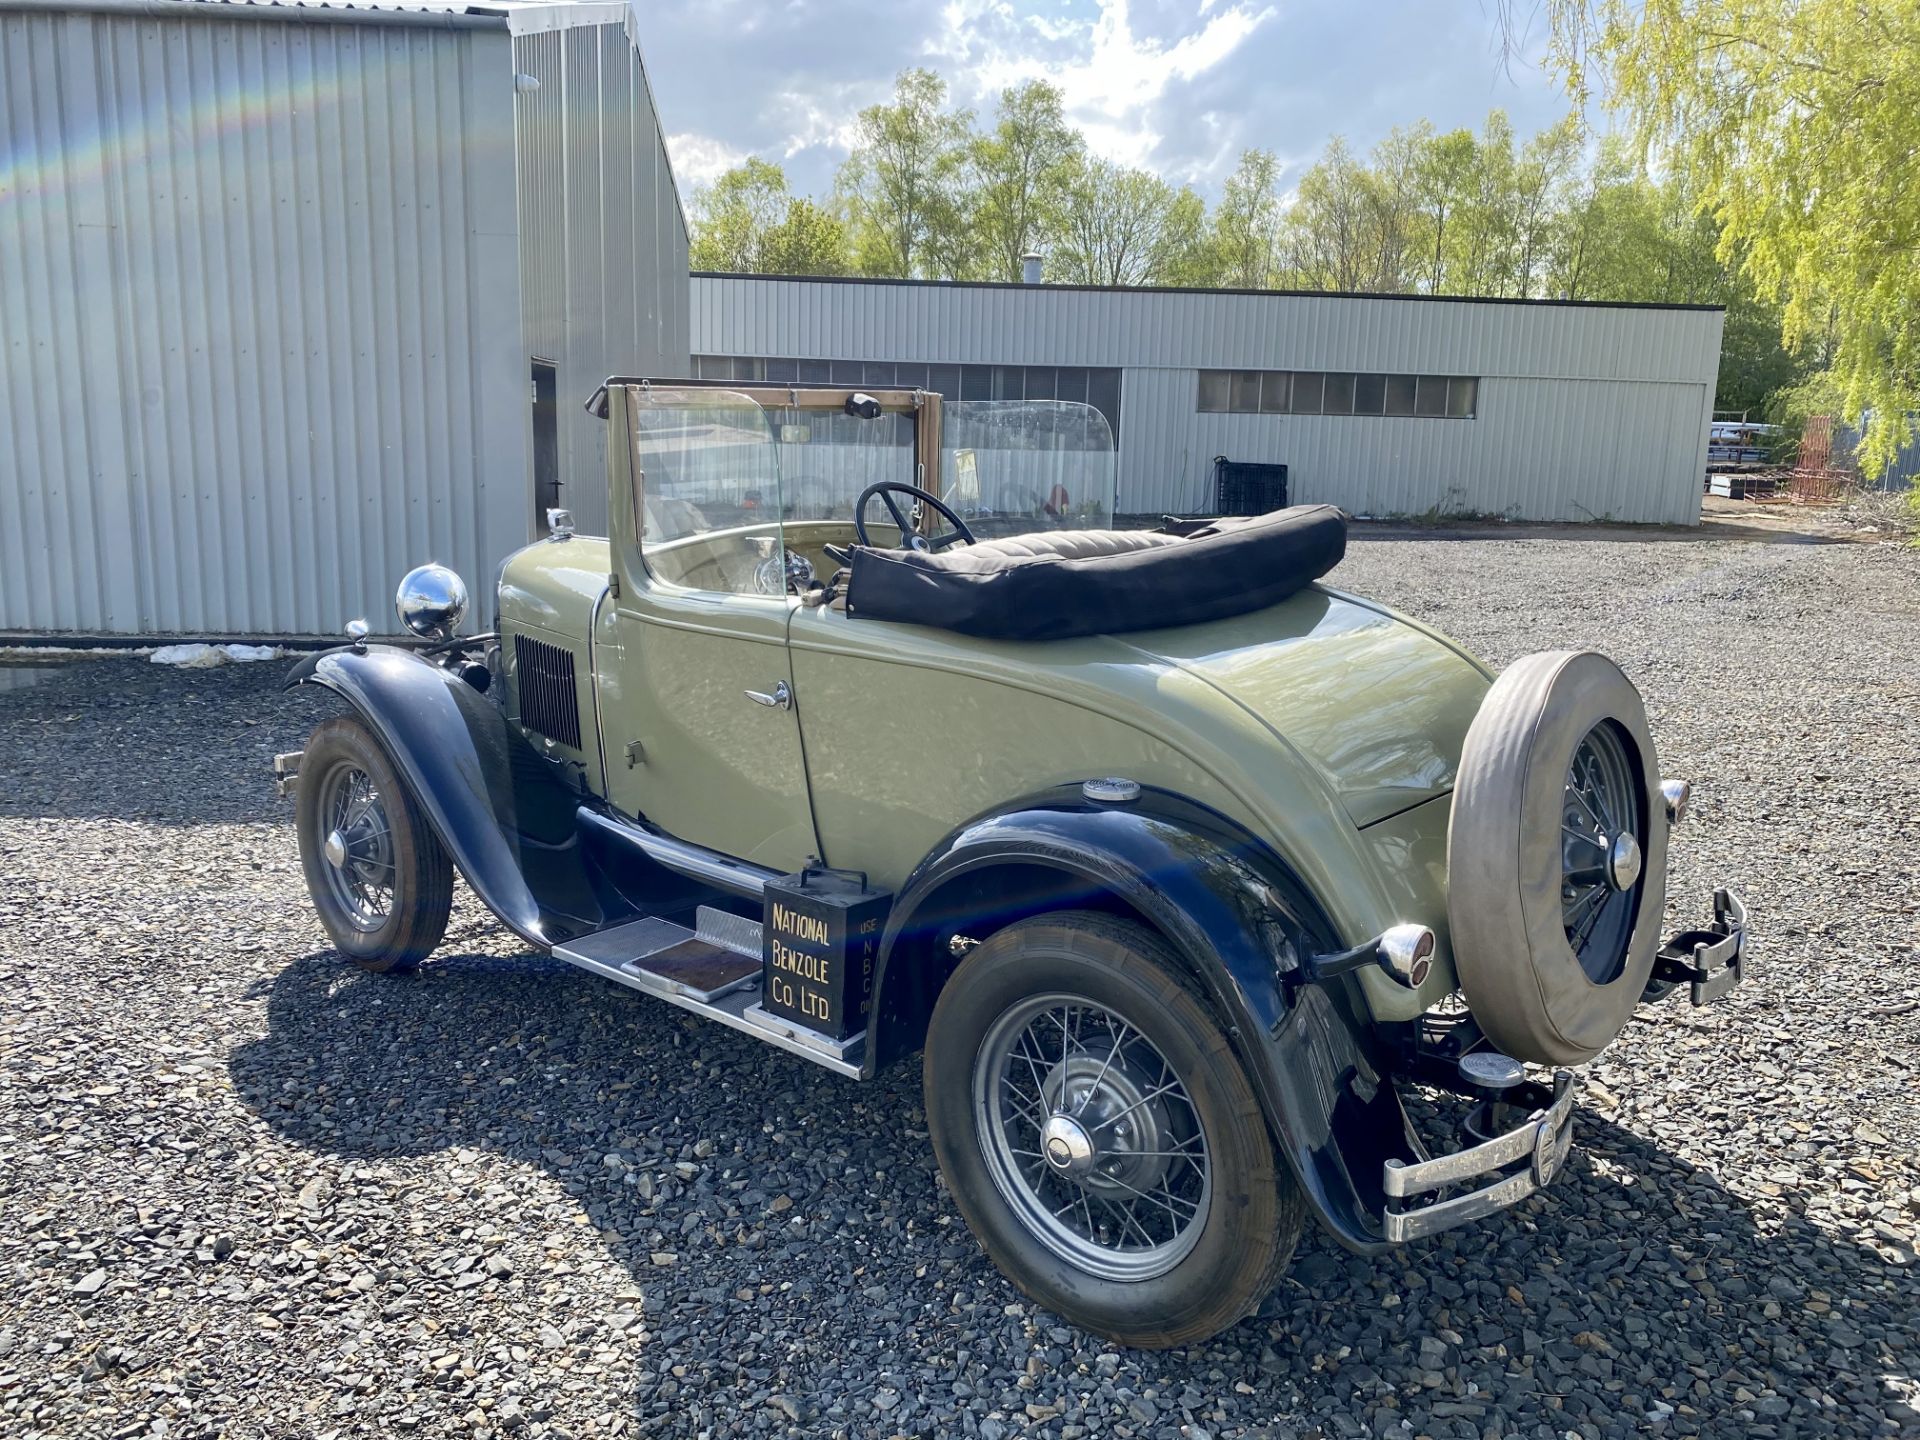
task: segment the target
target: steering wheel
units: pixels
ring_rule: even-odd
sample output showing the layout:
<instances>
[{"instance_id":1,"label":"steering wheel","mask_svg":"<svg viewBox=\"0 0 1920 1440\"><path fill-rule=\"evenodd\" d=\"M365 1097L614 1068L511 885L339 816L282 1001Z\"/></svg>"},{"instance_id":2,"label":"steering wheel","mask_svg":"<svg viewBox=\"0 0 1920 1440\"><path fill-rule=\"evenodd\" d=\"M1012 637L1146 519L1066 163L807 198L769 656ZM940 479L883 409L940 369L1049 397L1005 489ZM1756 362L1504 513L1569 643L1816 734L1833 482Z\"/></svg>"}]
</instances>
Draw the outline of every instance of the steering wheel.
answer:
<instances>
[{"instance_id":1,"label":"steering wheel","mask_svg":"<svg viewBox=\"0 0 1920 1440\"><path fill-rule=\"evenodd\" d=\"M859 544L871 546L864 519L869 500L877 495L882 499L902 535L901 548L924 552L937 553L956 543L977 544L973 532L951 507L930 492L907 483L884 481L867 487L860 495L854 508L854 525ZM951 523L954 528L947 533L929 538L918 534L893 498L894 491L910 496L917 502L929 506Z\"/></svg>"}]
</instances>

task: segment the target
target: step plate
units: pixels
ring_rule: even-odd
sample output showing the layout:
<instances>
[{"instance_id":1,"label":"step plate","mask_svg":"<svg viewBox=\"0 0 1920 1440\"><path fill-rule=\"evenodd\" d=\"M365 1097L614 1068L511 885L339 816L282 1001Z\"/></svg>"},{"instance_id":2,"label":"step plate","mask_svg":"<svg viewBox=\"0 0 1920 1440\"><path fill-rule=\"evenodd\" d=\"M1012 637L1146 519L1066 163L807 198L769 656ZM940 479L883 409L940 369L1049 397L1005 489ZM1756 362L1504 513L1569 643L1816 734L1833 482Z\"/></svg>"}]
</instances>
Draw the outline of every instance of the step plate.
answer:
<instances>
[{"instance_id":1,"label":"step plate","mask_svg":"<svg viewBox=\"0 0 1920 1440\"><path fill-rule=\"evenodd\" d=\"M758 981L762 963L695 937L641 959L627 962L620 968L649 976L674 992L707 1002Z\"/></svg>"},{"instance_id":2,"label":"step plate","mask_svg":"<svg viewBox=\"0 0 1920 1440\"><path fill-rule=\"evenodd\" d=\"M761 966L757 951L750 956L724 941L745 940L745 935L707 924L709 913L703 910L700 915L704 934L653 916L585 936L554 949L558 957L603 971L614 970L645 980L652 992L707 1002L757 981Z\"/></svg>"}]
</instances>

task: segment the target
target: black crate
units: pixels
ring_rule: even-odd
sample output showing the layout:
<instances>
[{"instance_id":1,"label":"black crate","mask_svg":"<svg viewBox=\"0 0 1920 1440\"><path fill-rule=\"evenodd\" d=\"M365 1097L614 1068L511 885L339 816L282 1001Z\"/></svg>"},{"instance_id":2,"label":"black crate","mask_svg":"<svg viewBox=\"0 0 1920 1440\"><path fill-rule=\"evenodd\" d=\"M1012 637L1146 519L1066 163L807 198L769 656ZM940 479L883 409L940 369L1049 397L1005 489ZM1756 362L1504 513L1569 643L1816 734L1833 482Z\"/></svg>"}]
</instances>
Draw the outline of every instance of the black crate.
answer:
<instances>
[{"instance_id":1,"label":"black crate","mask_svg":"<svg viewBox=\"0 0 1920 1440\"><path fill-rule=\"evenodd\" d=\"M868 888L864 873L814 869L770 880L765 887L763 911L763 981L760 1008L795 1024L841 1041L866 1029L874 967L892 893Z\"/></svg>"},{"instance_id":2,"label":"black crate","mask_svg":"<svg viewBox=\"0 0 1920 1440\"><path fill-rule=\"evenodd\" d=\"M1224 456L1214 458L1215 476L1215 513L1224 516L1255 516L1288 506L1288 466L1284 463L1233 461Z\"/></svg>"}]
</instances>

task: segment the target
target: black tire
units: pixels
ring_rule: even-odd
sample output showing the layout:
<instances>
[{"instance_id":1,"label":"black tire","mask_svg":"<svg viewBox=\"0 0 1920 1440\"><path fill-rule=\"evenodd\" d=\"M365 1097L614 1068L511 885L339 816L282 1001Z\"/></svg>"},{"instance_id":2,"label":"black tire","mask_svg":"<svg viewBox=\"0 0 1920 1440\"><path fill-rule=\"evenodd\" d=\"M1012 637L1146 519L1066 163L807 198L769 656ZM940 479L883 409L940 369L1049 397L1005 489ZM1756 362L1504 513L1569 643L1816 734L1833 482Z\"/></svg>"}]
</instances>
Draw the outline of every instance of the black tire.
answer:
<instances>
[{"instance_id":1,"label":"black tire","mask_svg":"<svg viewBox=\"0 0 1920 1440\"><path fill-rule=\"evenodd\" d=\"M309 736L301 764L296 811L296 826L304 876L317 912L334 945L363 969L375 973L407 972L417 968L443 938L451 909L453 869L449 856L425 818L409 786L398 774L379 741L356 716L339 716L322 721ZM384 836L372 833L363 858L349 860L363 870L351 872L327 858L327 841L335 819L323 813L339 788L357 774L371 784L384 825ZM354 909L341 875L377 874L391 878L391 900L384 917Z\"/></svg>"},{"instance_id":2,"label":"black tire","mask_svg":"<svg viewBox=\"0 0 1920 1440\"><path fill-rule=\"evenodd\" d=\"M1162 1348L1203 1341L1250 1314L1279 1281L1301 1233L1305 1207L1292 1175L1279 1164L1252 1087L1218 1024L1177 976L1177 963L1166 944L1146 928L1097 913L1071 912L1032 918L999 931L975 949L945 985L932 1015L924 1058L924 1091L932 1147L957 1207L995 1265L1026 1295L1083 1328L1125 1346ZM1079 996L1141 1034L1190 1097L1185 1124L1201 1132L1212 1197L1195 1208L1189 1248L1162 1273L1140 1278L1109 1279L1073 1261L1017 1211L1003 1186L1020 1184L995 1171L975 1086L997 1026L1043 997ZM1066 1183L1036 1164L1043 1181Z\"/></svg>"},{"instance_id":3,"label":"black tire","mask_svg":"<svg viewBox=\"0 0 1920 1440\"><path fill-rule=\"evenodd\" d=\"M1628 1020L1646 988L1659 945L1663 918L1667 833L1657 762L1642 699L1616 664L1595 652L1561 651L1526 656L1505 670L1486 697L1466 737L1448 828L1449 919L1456 970L1473 1015L1494 1045L1521 1061L1558 1065L1582 1063L1609 1044ZM1604 933L1568 928L1570 846L1569 831L1584 824L1572 808L1570 767L1589 743L1617 757L1619 824L1608 828L1633 834L1639 857L1637 883L1599 894L1610 920ZM1594 866L1605 870L1604 851L1595 845Z\"/></svg>"}]
</instances>

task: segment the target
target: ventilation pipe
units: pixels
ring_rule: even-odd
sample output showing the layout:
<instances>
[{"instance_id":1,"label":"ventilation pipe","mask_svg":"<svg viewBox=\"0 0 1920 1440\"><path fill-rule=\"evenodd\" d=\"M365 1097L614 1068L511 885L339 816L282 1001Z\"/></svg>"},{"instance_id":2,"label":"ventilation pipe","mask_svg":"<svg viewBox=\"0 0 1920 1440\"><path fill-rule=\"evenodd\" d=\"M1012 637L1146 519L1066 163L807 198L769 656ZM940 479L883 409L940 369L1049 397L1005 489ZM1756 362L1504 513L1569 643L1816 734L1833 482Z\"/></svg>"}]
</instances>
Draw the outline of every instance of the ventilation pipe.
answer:
<instances>
[{"instance_id":1,"label":"ventilation pipe","mask_svg":"<svg viewBox=\"0 0 1920 1440\"><path fill-rule=\"evenodd\" d=\"M1030 251L1021 255L1022 275L1023 283L1027 285L1041 285L1042 279L1043 257L1038 252Z\"/></svg>"}]
</instances>

